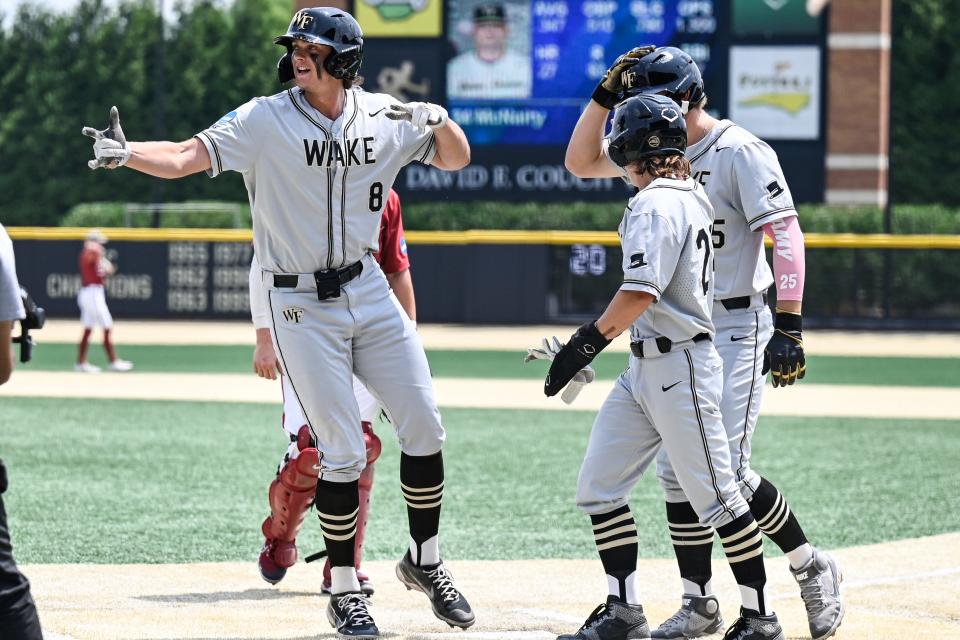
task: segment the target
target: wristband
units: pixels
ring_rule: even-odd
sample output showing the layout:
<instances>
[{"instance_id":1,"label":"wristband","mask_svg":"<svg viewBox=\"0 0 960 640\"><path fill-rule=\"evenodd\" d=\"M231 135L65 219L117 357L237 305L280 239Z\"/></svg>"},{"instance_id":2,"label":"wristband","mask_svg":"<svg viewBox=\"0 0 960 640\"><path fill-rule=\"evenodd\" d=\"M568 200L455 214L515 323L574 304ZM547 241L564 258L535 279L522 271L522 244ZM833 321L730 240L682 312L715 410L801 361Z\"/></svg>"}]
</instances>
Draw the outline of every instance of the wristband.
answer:
<instances>
[{"instance_id":1,"label":"wristband","mask_svg":"<svg viewBox=\"0 0 960 640\"><path fill-rule=\"evenodd\" d=\"M591 97L593 101L602 107L608 110L613 110L616 106L618 102L618 95L608 90L600 84L598 84Z\"/></svg>"}]
</instances>

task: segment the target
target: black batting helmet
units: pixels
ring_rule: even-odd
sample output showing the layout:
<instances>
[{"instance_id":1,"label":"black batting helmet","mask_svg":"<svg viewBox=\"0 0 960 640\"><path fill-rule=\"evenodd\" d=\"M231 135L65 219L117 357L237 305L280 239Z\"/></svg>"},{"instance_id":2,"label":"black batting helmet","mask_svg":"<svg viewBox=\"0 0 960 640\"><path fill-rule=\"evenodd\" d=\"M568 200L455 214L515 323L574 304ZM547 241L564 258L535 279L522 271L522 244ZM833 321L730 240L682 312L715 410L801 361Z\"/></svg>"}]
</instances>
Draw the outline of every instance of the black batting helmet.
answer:
<instances>
[{"instance_id":1,"label":"black batting helmet","mask_svg":"<svg viewBox=\"0 0 960 640\"><path fill-rule=\"evenodd\" d=\"M690 55L676 47L660 47L643 57L626 72L626 94L630 96L640 94L665 94L684 107L682 112L686 113L686 106L682 102L695 105L701 101L705 95L704 85L699 68Z\"/></svg>"},{"instance_id":2,"label":"black batting helmet","mask_svg":"<svg viewBox=\"0 0 960 640\"><path fill-rule=\"evenodd\" d=\"M626 167L637 161L650 156L683 155L687 140L685 121L679 107L672 99L665 96L639 94L623 101L614 112L609 140L608 154L612 161L619 166Z\"/></svg>"},{"instance_id":3,"label":"black batting helmet","mask_svg":"<svg viewBox=\"0 0 960 640\"><path fill-rule=\"evenodd\" d=\"M324 69L335 78L343 80L354 80L357 76L362 62L363 36L359 23L348 13L339 9L328 7L316 7L298 11L293 17L286 33L273 39L274 43L287 47L287 52L278 62L278 77L282 84L294 78L292 62L292 45L294 40L301 40L308 43L326 45L333 48L333 53L326 58L323 64Z\"/></svg>"}]
</instances>

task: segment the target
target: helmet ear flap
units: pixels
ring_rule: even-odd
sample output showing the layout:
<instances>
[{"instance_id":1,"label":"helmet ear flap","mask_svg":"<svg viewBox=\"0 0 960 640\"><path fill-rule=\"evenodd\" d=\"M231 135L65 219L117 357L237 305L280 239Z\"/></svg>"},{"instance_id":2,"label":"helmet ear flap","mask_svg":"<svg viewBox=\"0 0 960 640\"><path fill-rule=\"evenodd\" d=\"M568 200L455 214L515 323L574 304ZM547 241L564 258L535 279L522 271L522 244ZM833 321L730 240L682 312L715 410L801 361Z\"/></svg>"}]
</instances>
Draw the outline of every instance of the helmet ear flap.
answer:
<instances>
[{"instance_id":1,"label":"helmet ear flap","mask_svg":"<svg viewBox=\"0 0 960 640\"><path fill-rule=\"evenodd\" d=\"M288 82L294 78L294 71L292 63L292 47L288 46L288 52L279 59L277 68L278 78L281 84Z\"/></svg>"},{"instance_id":2,"label":"helmet ear flap","mask_svg":"<svg viewBox=\"0 0 960 640\"><path fill-rule=\"evenodd\" d=\"M336 51L327 57L323 64L325 70L333 77L342 80L354 78L357 76L362 62L362 45L349 48L342 51Z\"/></svg>"}]
</instances>

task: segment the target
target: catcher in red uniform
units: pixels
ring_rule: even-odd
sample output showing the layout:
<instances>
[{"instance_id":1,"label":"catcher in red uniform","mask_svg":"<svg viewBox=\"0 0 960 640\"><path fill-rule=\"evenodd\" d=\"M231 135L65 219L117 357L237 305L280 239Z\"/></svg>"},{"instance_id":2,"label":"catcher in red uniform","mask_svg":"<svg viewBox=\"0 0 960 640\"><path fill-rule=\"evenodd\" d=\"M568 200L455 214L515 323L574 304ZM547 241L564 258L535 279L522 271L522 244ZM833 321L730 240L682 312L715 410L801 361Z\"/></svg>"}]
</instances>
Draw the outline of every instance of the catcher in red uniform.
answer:
<instances>
[{"instance_id":1,"label":"catcher in red uniform","mask_svg":"<svg viewBox=\"0 0 960 640\"><path fill-rule=\"evenodd\" d=\"M254 256L250 273L250 301L253 320L256 330L256 345L253 358L253 369L259 376L273 380L280 374L284 401L282 427L291 440L268 492L271 513L261 525L265 541L258 560L261 576L272 585L278 583L297 559L296 537L307 513L314 501L319 469L319 454L312 439L301 409L281 370L270 333L271 317L264 298L259 264ZM379 252L375 255L399 303L415 323L416 319L415 298L405 240L399 196L392 188L382 215L379 240ZM355 546L355 564L361 589L370 596L374 590L369 577L360 570L365 529L368 521L370 501L375 469L374 464L381 451L381 442L373 430L373 422L381 410L381 405L355 376L353 385L361 419L367 453L367 464L359 479L360 505ZM328 560L324 568L323 592L329 592L331 578Z\"/></svg>"}]
</instances>

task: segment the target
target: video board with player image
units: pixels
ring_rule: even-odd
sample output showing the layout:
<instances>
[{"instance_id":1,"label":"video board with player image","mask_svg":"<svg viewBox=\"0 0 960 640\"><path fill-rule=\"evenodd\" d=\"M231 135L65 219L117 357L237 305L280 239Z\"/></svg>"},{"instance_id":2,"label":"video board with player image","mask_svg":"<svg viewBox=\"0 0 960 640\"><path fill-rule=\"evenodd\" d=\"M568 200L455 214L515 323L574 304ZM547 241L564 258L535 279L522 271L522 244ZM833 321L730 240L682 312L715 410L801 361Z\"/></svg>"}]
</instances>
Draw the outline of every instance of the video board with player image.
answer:
<instances>
[{"instance_id":1,"label":"video board with player image","mask_svg":"<svg viewBox=\"0 0 960 640\"><path fill-rule=\"evenodd\" d=\"M602 75L617 56L641 44L680 46L695 59L706 77L711 73L711 49L717 26L715 0L501 0L451 0L447 5L447 33L455 52L447 66L447 104L452 118L464 128L472 144L565 145L581 111Z\"/></svg>"}]
</instances>

